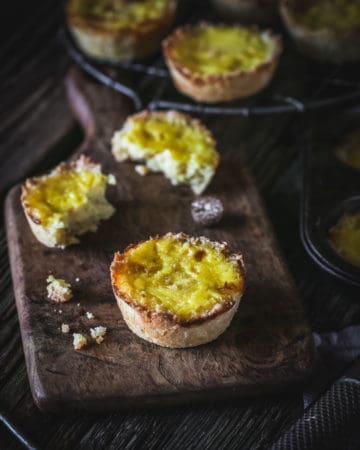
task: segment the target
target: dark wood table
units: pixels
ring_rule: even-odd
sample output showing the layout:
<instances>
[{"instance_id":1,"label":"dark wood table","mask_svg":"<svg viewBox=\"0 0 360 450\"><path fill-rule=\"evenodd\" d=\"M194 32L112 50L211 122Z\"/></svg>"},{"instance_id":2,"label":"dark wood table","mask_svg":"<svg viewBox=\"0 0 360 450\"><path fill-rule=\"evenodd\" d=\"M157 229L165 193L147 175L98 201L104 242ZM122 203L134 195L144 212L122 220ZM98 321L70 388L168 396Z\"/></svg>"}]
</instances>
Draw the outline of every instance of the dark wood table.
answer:
<instances>
[{"instance_id":1,"label":"dark wood table","mask_svg":"<svg viewBox=\"0 0 360 450\"><path fill-rule=\"evenodd\" d=\"M1 223L0 239L0 406L16 420L41 449L111 449L162 448L166 449L227 448L255 449L264 448L302 412L301 389L281 396L199 406L189 405L183 407L139 411L95 416L77 415L56 416L41 414L32 400L26 372L10 274L4 229ZM5 18L10 33L1 30L0 52L2 63L0 67L0 191L2 206L6 191L15 183L27 176L49 168L68 156L81 143L82 134L68 107L62 79L70 62L55 38L61 15L59 2L41 0L24 9L21 1L12 2L12 11ZM287 263L296 281L309 322L315 331L332 330L360 322L360 307L358 291L337 281L319 269L311 260L304 250L299 238L299 197L301 182L301 167L298 149L294 142L294 126L300 120L298 115L273 117L223 120L212 118L206 121L214 132L233 152L235 157L245 158L257 181ZM4 427L0 424L0 449L23 448ZM241 140L235 141L231 130L241 126ZM322 118L322 113L317 113L311 118L313 122Z\"/></svg>"}]
</instances>

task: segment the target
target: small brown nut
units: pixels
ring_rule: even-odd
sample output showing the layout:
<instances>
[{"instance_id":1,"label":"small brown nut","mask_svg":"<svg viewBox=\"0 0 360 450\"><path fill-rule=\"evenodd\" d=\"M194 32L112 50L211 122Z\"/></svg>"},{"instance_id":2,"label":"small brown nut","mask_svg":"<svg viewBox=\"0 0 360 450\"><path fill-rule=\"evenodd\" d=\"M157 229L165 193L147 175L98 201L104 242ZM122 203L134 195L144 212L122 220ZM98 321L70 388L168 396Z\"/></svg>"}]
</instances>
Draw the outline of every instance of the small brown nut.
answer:
<instances>
[{"instance_id":1,"label":"small brown nut","mask_svg":"<svg viewBox=\"0 0 360 450\"><path fill-rule=\"evenodd\" d=\"M203 226L208 226L213 225L219 222L223 216L224 208L222 202L219 198L211 196L202 196L204 197L199 197L192 201L191 206L191 211L194 222Z\"/></svg>"}]
</instances>

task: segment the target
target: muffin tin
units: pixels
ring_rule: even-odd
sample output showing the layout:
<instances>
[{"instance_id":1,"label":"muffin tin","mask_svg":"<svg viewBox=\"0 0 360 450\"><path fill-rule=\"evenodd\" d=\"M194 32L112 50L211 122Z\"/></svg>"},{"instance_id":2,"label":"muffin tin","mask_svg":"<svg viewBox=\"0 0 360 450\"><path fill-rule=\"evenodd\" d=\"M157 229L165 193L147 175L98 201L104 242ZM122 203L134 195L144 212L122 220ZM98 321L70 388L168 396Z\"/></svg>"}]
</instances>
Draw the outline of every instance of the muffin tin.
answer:
<instances>
[{"instance_id":1,"label":"muffin tin","mask_svg":"<svg viewBox=\"0 0 360 450\"><path fill-rule=\"evenodd\" d=\"M301 146L303 150L303 186L301 220L301 236L305 247L309 254L323 269L342 280L354 285L360 286L360 269L341 258L332 247L328 239L329 229L334 225L344 213L352 213L360 209L360 172L340 161L334 153L336 146L340 144L347 135L356 129L360 129L360 111L353 110L323 117L320 123L316 119L316 129L307 128L303 130Z\"/></svg>"}]
</instances>

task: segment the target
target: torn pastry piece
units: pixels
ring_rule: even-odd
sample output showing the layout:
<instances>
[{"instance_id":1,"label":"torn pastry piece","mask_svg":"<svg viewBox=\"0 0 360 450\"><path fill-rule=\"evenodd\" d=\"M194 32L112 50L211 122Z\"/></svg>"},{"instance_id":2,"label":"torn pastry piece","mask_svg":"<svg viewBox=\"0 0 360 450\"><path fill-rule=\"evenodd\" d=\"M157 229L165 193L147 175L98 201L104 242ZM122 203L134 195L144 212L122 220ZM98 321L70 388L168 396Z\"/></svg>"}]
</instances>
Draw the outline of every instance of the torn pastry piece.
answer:
<instances>
[{"instance_id":1,"label":"torn pastry piece","mask_svg":"<svg viewBox=\"0 0 360 450\"><path fill-rule=\"evenodd\" d=\"M162 172L170 181L174 185L184 183L189 185L195 194L203 192L210 182L219 163L220 158L216 148L216 143L210 131L203 126L199 121L185 114L174 111L156 112L144 111L128 118L122 129L114 134L112 141L112 153L117 161L123 161L127 159L143 163L148 169L154 172Z\"/></svg>"},{"instance_id":2,"label":"torn pastry piece","mask_svg":"<svg viewBox=\"0 0 360 450\"><path fill-rule=\"evenodd\" d=\"M124 0L103 0L99 1L79 0L67 0L66 13L69 29L77 44L85 53L92 57L119 61L147 57L159 50L161 41L171 28L174 20L176 9L176 0L138 0L134 1Z\"/></svg>"},{"instance_id":3,"label":"torn pastry piece","mask_svg":"<svg viewBox=\"0 0 360 450\"><path fill-rule=\"evenodd\" d=\"M124 319L131 330L140 337L148 341L162 346L175 348L190 347L206 343L216 339L229 325L238 307L245 285L245 276L242 256L236 253L232 254L225 243L213 242L204 237L192 237L182 234L169 234L131 245L122 253L116 253L111 266L111 275L113 290Z\"/></svg>"},{"instance_id":4,"label":"torn pastry piece","mask_svg":"<svg viewBox=\"0 0 360 450\"><path fill-rule=\"evenodd\" d=\"M63 279L56 279L53 275L49 275L47 279L47 286L48 298L54 302L59 303L63 303L69 301L73 296L71 285Z\"/></svg>"},{"instance_id":5,"label":"torn pastry piece","mask_svg":"<svg viewBox=\"0 0 360 450\"><path fill-rule=\"evenodd\" d=\"M108 184L115 184L115 178L111 175L106 175L101 172L101 165L93 162L85 156L80 156L77 160L70 163L62 163L54 169L47 175L27 179L22 188L21 202L28 222L35 236L40 242L49 247L65 247L79 242L78 236L90 231L96 231L100 221L108 219L114 212L114 207L105 199L105 192Z\"/></svg>"},{"instance_id":6,"label":"torn pastry piece","mask_svg":"<svg viewBox=\"0 0 360 450\"><path fill-rule=\"evenodd\" d=\"M278 63L282 48L282 41L280 36L270 31L261 31L253 27L248 27L237 25L229 25L202 23L196 25L186 25L179 28L163 41L163 53L175 86L179 91L195 100L209 103L229 101L251 96L267 86L272 78Z\"/></svg>"}]
</instances>

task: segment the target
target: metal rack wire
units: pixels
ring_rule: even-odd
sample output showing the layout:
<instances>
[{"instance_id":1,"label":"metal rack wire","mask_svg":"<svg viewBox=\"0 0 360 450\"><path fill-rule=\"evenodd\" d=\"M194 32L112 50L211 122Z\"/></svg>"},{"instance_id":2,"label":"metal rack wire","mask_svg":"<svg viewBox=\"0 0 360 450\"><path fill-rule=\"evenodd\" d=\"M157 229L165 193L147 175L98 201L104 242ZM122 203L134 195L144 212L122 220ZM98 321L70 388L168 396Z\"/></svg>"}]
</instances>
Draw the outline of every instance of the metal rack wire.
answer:
<instances>
[{"instance_id":1,"label":"metal rack wire","mask_svg":"<svg viewBox=\"0 0 360 450\"><path fill-rule=\"evenodd\" d=\"M159 55L153 59L143 63L128 61L124 62L96 60L87 57L79 50L67 29L63 28L60 32L61 39L71 58L87 73L103 84L125 95L131 99L137 111L145 108L150 110L163 109L174 109L186 112L202 114L244 116L244 117L274 114L301 113L337 106L343 106L360 100L360 64L355 64L348 66L321 66L314 63L308 64L308 69L304 81L307 87L305 92L301 95L284 95L280 92L268 92L264 95L255 96L250 103L248 101L211 105L195 102L183 96L176 95L158 96L147 102L137 88L128 83L119 80L118 76L113 74L114 70L119 73L143 74L161 80L166 83L171 83L170 75L163 60ZM298 58L303 58L300 54Z\"/></svg>"}]
</instances>

